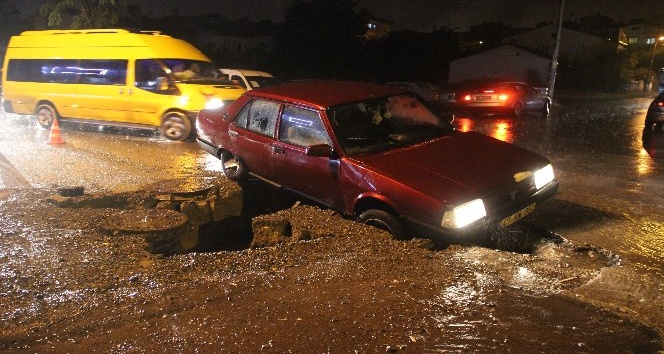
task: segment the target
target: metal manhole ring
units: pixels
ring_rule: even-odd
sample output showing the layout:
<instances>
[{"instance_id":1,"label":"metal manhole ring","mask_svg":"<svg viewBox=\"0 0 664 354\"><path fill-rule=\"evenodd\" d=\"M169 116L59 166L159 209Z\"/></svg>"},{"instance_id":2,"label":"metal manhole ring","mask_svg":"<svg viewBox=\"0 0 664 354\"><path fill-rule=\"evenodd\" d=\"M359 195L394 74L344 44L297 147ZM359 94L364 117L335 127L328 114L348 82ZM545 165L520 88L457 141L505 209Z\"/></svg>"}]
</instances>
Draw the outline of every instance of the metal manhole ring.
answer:
<instances>
[{"instance_id":1,"label":"metal manhole ring","mask_svg":"<svg viewBox=\"0 0 664 354\"><path fill-rule=\"evenodd\" d=\"M179 178L161 181L152 184L145 187L146 190L160 193L185 196L194 195L204 195L213 188L215 179L211 177L192 177L190 178Z\"/></svg>"},{"instance_id":2,"label":"metal manhole ring","mask_svg":"<svg viewBox=\"0 0 664 354\"><path fill-rule=\"evenodd\" d=\"M176 229L184 225L187 221L187 216L180 212L168 209L136 209L132 210L122 210L106 217L99 226L106 231L116 231L124 233L136 234L158 232L164 232Z\"/></svg>"}]
</instances>

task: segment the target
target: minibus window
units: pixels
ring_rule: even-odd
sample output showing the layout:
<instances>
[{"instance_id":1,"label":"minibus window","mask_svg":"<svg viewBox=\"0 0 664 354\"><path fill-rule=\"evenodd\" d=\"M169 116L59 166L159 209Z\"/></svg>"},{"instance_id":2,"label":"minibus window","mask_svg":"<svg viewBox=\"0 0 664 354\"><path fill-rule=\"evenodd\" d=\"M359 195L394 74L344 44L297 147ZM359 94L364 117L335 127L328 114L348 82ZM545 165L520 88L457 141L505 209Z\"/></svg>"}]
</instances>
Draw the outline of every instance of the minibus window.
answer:
<instances>
[{"instance_id":1,"label":"minibus window","mask_svg":"<svg viewBox=\"0 0 664 354\"><path fill-rule=\"evenodd\" d=\"M81 60L80 65L80 75L79 82L86 84L109 85L126 85L127 60Z\"/></svg>"},{"instance_id":2,"label":"minibus window","mask_svg":"<svg viewBox=\"0 0 664 354\"><path fill-rule=\"evenodd\" d=\"M11 59L8 64L7 77L7 81L32 82L63 83L76 83L79 69L77 60L71 59Z\"/></svg>"},{"instance_id":3,"label":"minibus window","mask_svg":"<svg viewBox=\"0 0 664 354\"><path fill-rule=\"evenodd\" d=\"M148 91L160 94L176 94L178 90L168 79L169 76L158 61L154 59L147 59L143 60L136 60L135 81L135 87Z\"/></svg>"}]
</instances>

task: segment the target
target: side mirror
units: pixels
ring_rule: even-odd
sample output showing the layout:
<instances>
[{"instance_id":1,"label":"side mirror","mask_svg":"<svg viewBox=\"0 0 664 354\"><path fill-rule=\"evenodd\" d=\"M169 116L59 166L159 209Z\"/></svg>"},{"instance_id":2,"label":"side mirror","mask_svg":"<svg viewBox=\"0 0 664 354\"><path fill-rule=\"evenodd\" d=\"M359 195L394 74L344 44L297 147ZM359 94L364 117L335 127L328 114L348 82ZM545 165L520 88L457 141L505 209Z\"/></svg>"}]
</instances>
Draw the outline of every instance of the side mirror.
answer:
<instances>
[{"instance_id":1,"label":"side mirror","mask_svg":"<svg viewBox=\"0 0 664 354\"><path fill-rule=\"evenodd\" d=\"M319 144L315 145L307 146L305 152L306 156L323 157L332 157L333 151L332 147L326 144Z\"/></svg>"}]
</instances>

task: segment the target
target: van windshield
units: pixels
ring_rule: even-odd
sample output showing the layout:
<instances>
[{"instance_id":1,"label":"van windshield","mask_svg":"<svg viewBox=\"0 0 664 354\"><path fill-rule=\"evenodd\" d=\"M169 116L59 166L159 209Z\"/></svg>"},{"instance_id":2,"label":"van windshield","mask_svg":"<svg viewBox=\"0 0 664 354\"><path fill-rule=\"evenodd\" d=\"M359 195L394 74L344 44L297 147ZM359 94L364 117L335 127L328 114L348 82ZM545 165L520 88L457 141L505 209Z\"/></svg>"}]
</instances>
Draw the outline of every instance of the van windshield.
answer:
<instances>
[{"instance_id":1,"label":"van windshield","mask_svg":"<svg viewBox=\"0 0 664 354\"><path fill-rule=\"evenodd\" d=\"M212 62L184 59L161 59L164 65L168 67L176 81L185 83L204 84L229 84L230 82L216 67Z\"/></svg>"}]
</instances>

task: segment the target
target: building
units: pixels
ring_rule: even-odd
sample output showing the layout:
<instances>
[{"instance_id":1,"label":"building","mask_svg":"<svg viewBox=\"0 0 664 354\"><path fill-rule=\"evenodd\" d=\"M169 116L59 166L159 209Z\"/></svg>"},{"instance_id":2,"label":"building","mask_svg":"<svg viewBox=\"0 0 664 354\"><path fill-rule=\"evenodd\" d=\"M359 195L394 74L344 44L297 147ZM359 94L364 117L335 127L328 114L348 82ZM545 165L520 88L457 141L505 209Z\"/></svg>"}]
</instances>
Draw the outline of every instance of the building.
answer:
<instances>
[{"instance_id":1,"label":"building","mask_svg":"<svg viewBox=\"0 0 664 354\"><path fill-rule=\"evenodd\" d=\"M496 48L484 51L451 61L449 65L449 70L448 83L457 83L470 80L478 80L491 79L499 81L520 81L527 82L534 85L542 85L548 81L548 76L551 64L551 59L511 45L503 45Z\"/></svg>"},{"instance_id":2,"label":"building","mask_svg":"<svg viewBox=\"0 0 664 354\"><path fill-rule=\"evenodd\" d=\"M614 39L608 38L591 34L577 30L564 27L562 29L559 57L568 59L572 59L591 55L601 52L614 52L625 48L625 44L621 43L618 39L618 31ZM556 46L557 27L552 24L547 24L537 28L504 38L501 43L517 46L521 48L526 48L544 56L551 57Z\"/></svg>"}]
</instances>

